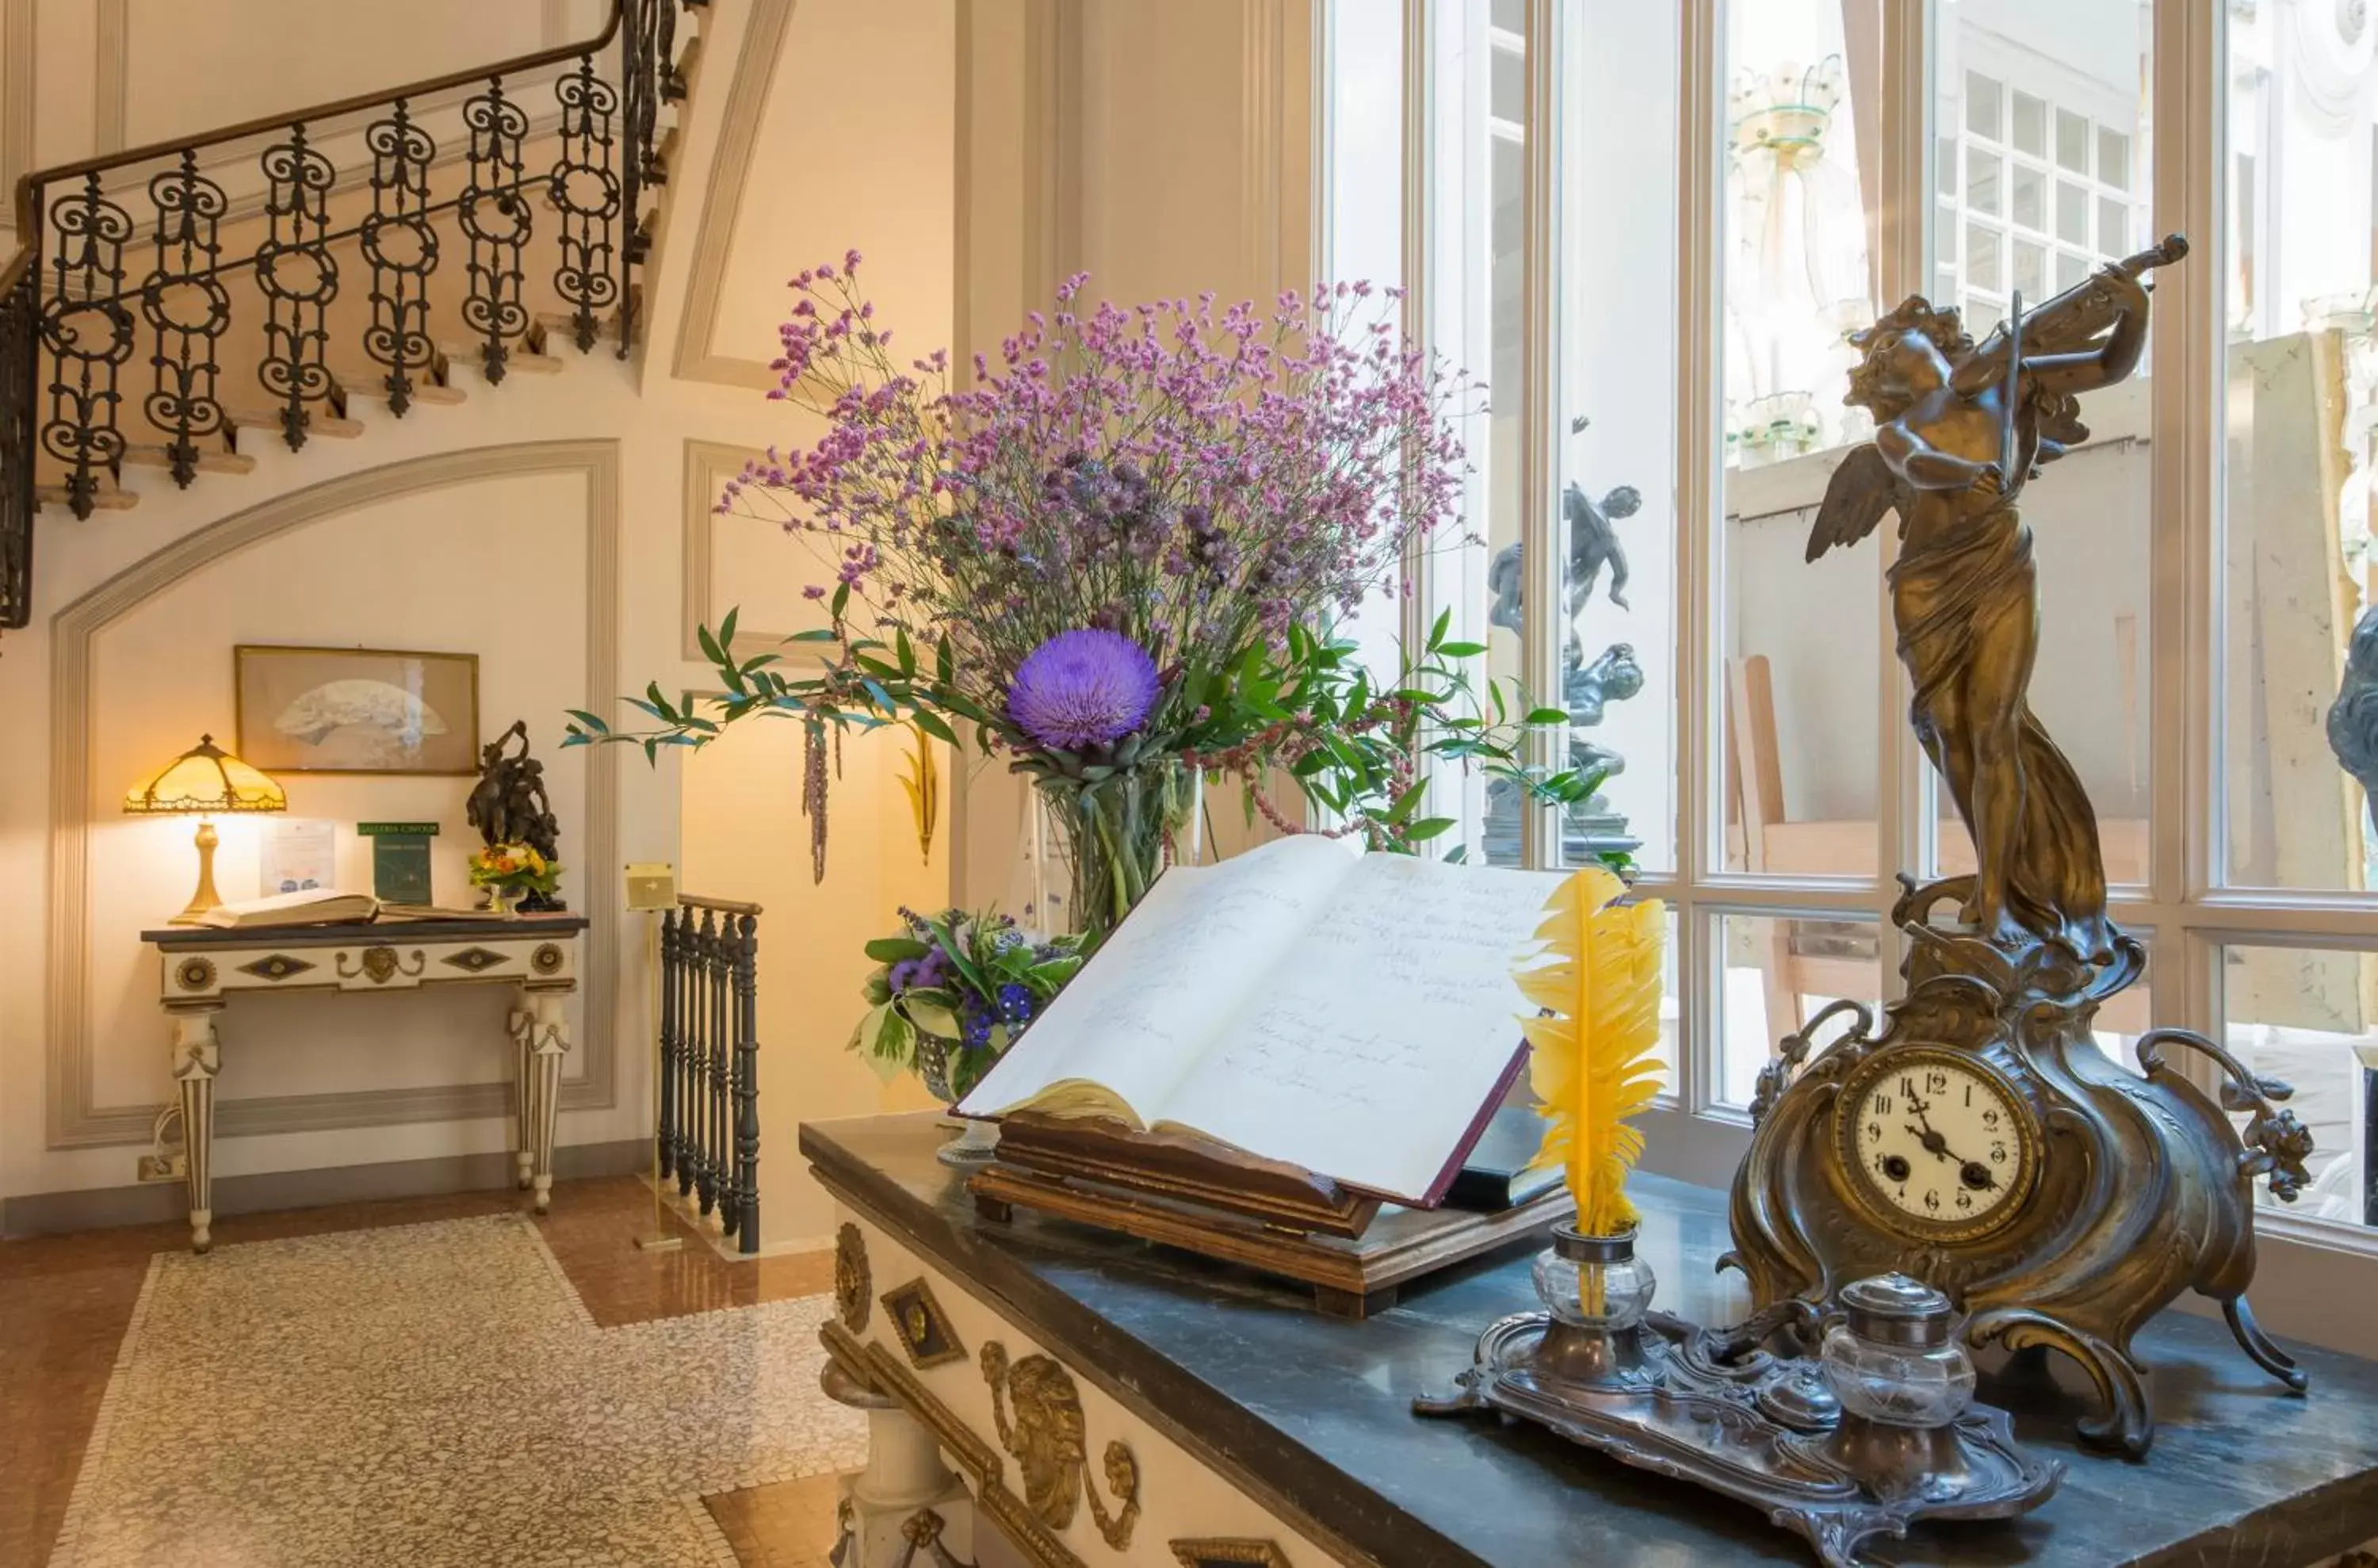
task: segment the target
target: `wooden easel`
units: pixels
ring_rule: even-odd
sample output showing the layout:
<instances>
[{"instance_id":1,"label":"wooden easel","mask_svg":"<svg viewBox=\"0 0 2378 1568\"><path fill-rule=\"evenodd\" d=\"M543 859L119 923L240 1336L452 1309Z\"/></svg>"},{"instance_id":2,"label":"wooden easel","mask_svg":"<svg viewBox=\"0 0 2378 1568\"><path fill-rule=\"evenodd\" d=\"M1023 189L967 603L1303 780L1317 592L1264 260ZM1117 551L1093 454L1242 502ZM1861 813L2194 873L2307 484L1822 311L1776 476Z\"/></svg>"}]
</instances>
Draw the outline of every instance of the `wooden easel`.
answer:
<instances>
[{"instance_id":1,"label":"wooden easel","mask_svg":"<svg viewBox=\"0 0 2378 1568\"><path fill-rule=\"evenodd\" d=\"M1298 1167L1263 1160L1190 1134L1142 1132L1114 1121L1049 1117L1020 1112L1003 1120L997 1160L967 1183L979 1213L991 1222L1008 1223L1018 1206L1063 1221L1097 1226L1293 1280L1311 1288L1317 1311L1358 1320L1395 1305L1400 1285L1545 1228L1574 1212L1574 1203L1560 1186L1498 1213L1388 1206Z\"/></svg>"}]
</instances>

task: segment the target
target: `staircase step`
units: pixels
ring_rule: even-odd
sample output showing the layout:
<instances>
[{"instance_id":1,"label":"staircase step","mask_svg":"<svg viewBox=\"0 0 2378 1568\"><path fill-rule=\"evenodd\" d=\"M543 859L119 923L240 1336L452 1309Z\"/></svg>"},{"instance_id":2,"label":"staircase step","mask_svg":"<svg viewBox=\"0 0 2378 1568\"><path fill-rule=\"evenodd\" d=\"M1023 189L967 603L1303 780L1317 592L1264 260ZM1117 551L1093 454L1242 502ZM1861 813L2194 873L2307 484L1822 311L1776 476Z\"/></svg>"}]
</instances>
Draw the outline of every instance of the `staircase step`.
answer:
<instances>
[{"instance_id":1,"label":"staircase step","mask_svg":"<svg viewBox=\"0 0 2378 1568\"><path fill-rule=\"evenodd\" d=\"M548 311L536 314L528 340L534 352L553 355L565 348L576 348L577 319L568 311ZM617 311L596 316L595 335L597 341L617 344L619 333Z\"/></svg>"},{"instance_id":2,"label":"staircase step","mask_svg":"<svg viewBox=\"0 0 2378 1568\"><path fill-rule=\"evenodd\" d=\"M365 428L363 422L315 409L307 428L307 435L348 439L363 436ZM282 430L280 409L232 409L226 411L226 420L236 428L255 428L279 437Z\"/></svg>"},{"instance_id":3,"label":"staircase step","mask_svg":"<svg viewBox=\"0 0 2378 1568\"><path fill-rule=\"evenodd\" d=\"M382 403L390 402L390 394L384 382L389 372L378 368L367 369L332 366L330 374L348 398L361 397ZM412 404L450 405L465 403L468 395L463 390L438 382L426 374L416 373L408 391Z\"/></svg>"},{"instance_id":4,"label":"staircase step","mask_svg":"<svg viewBox=\"0 0 2378 1568\"><path fill-rule=\"evenodd\" d=\"M538 352L522 343L512 344L504 363L507 374L514 373L545 375L558 374L564 369L566 362L558 356ZM449 341L438 344L438 350L450 364L462 364L484 377L483 345Z\"/></svg>"},{"instance_id":5,"label":"staircase step","mask_svg":"<svg viewBox=\"0 0 2378 1568\"><path fill-rule=\"evenodd\" d=\"M681 126L672 124L661 136L655 150L653 184L664 186L667 184L671 169L676 165L679 150L681 144Z\"/></svg>"},{"instance_id":6,"label":"staircase step","mask_svg":"<svg viewBox=\"0 0 2378 1568\"><path fill-rule=\"evenodd\" d=\"M200 473L249 474L258 465L255 457L222 450L201 450L198 454L195 466ZM126 447L123 458L126 464L165 470L172 469L173 458L163 444L135 444Z\"/></svg>"},{"instance_id":7,"label":"staircase step","mask_svg":"<svg viewBox=\"0 0 2378 1568\"><path fill-rule=\"evenodd\" d=\"M675 103L688 100L694 90L703 55L703 36L698 31L679 54L670 78L663 83L662 97L664 102Z\"/></svg>"},{"instance_id":8,"label":"staircase step","mask_svg":"<svg viewBox=\"0 0 2378 1568\"><path fill-rule=\"evenodd\" d=\"M95 511L128 511L137 505L139 498L137 492L123 489L112 485L102 485L97 489L91 503ZM54 505L63 509L71 509L70 492L66 485L37 486L33 494L37 505Z\"/></svg>"}]
</instances>

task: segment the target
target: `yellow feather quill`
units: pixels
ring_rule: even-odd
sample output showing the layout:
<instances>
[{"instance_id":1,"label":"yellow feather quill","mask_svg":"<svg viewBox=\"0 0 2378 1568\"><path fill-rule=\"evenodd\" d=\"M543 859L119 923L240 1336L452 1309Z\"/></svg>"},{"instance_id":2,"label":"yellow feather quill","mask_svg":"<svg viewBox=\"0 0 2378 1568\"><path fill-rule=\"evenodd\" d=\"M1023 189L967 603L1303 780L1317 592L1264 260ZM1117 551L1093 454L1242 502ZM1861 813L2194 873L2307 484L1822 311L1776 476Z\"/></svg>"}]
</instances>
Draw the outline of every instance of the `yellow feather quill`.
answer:
<instances>
[{"instance_id":1,"label":"yellow feather quill","mask_svg":"<svg viewBox=\"0 0 2378 1568\"><path fill-rule=\"evenodd\" d=\"M1536 938L1543 944L1535 963L1514 976L1526 998L1552 1015L1520 1020L1533 1050L1531 1080L1549 1126L1537 1157L1540 1164L1561 1161L1579 1210L1577 1227L1588 1236L1614 1236L1635 1226L1639 1214L1624 1192L1626 1178L1644 1147L1641 1132L1626 1121L1651 1102L1664 1071L1657 1058L1665 910L1656 899L1622 906L1623 884L1606 870L1591 866L1570 874L1548 901Z\"/></svg>"}]
</instances>

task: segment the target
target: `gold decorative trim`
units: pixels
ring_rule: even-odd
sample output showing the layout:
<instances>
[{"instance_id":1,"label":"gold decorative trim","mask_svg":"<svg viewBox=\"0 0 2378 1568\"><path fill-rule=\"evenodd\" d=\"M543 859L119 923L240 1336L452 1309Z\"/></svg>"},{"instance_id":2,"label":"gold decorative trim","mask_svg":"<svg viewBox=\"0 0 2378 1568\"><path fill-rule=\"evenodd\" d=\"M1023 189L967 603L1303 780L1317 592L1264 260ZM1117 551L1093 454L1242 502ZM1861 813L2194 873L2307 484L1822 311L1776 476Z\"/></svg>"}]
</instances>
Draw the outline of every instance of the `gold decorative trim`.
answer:
<instances>
[{"instance_id":1,"label":"gold decorative trim","mask_svg":"<svg viewBox=\"0 0 2378 1568\"><path fill-rule=\"evenodd\" d=\"M1219 1568L1222 1565L1252 1564L1261 1568L1292 1568L1286 1552L1272 1540L1249 1538L1193 1538L1170 1540L1168 1547L1183 1568Z\"/></svg>"},{"instance_id":2,"label":"gold decorative trim","mask_svg":"<svg viewBox=\"0 0 2378 1568\"><path fill-rule=\"evenodd\" d=\"M175 983L182 989L191 991L203 991L213 987L217 977L217 970L212 960L200 957L184 959L175 968Z\"/></svg>"},{"instance_id":3,"label":"gold decorative trim","mask_svg":"<svg viewBox=\"0 0 2378 1568\"><path fill-rule=\"evenodd\" d=\"M480 947L473 947L446 956L439 962L474 975L483 973L506 962L508 955Z\"/></svg>"},{"instance_id":4,"label":"gold decorative trim","mask_svg":"<svg viewBox=\"0 0 2378 1568\"><path fill-rule=\"evenodd\" d=\"M1087 1564L1032 1512L1028 1505L1004 1484L1003 1461L997 1451L970 1429L883 1345L862 1344L837 1321L829 1320L820 1327L821 1343L843 1370L867 1386L888 1396L932 1432L939 1445L973 1481L978 1506L1038 1568L1087 1568Z\"/></svg>"},{"instance_id":5,"label":"gold decorative trim","mask_svg":"<svg viewBox=\"0 0 2378 1568\"><path fill-rule=\"evenodd\" d=\"M239 966L241 971L275 983L318 967L315 963L288 955L275 953Z\"/></svg>"},{"instance_id":6,"label":"gold decorative trim","mask_svg":"<svg viewBox=\"0 0 2378 1568\"><path fill-rule=\"evenodd\" d=\"M408 978L418 978L426 967L424 952L416 948L411 953L411 966L406 968L396 948L387 946L375 946L364 949L357 959L356 968L350 971L347 952L340 951L335 955L336 971L342 980L366 976L376 985L383 985L401 972Z\"/></svg>"},{"instance_id":7,"label":"gold decorative trim","mask_svg":"<svg viewBox=\"0 0 2378 1568\"><path fill-rule=\"evenodd\" d=\"M837 1231L835 1267L835 1291L837 1312L843 1326L855 1334L865 1331L871 1310L871 1279L863 1234L858 1225L846 1221Z\"/></svg>"},{"instance_id":8,"label":"gold decorative trim","mask_svg":"<svg viewBox=\"0 0 2378 1568\"><path fill-rule=\"evenodd\" d=\"M763 361L718 353L713 346L727 268L762 117L768 102L796 0L754 0L749 9L719 127L711 140L714 151L689 260L687 290L672 358L672 375L680 380L761 390L774 387L777 376Z\"/></svg>"},{"instance_id":9,"label":"gold decorative trim","mask_svg":"<svg viewBox=\"0 0 2378 1568\"><path fill-rule=\"evenodd\" d=\"M89 1002L89 867L93 715L103 706L91 669L98 633L148 599L216 561L349 510L402 496L496 478L550 473L583 475L587 488L586 691L602 694L619 690L619 453L616 440L567 440L485 447L408 459L366 469L260 502L165 544L85 593L53 617L49 703L51 854L46 992L46 1148L147 1144L163 1104L100 1105ZM498 1082L218 1102L217 1137L467 1120L503 1115L508 1087ZM610 1109L620 1102L615 1037L622 888L616 878L599 877L585 891L588 992L580 1037L584 1075L562 1082L562 1109ZM619 760L605 749L587 754L585 781L586 864L617 862Z\"/></svg>"},{"instance_id":10,"label":"gold decorative trim","mask_svg":"<svg viewBox=\"0 0 2378 1568\"><path fill-rule=\"evenodd\" d=\"M1083 1481L1087 1453L1087 1417L1070 1372L1055 1358L1036 1353L1010 1365L1003 1343L985 1343L980 1357L981 1372L991 1392L993 1417L1001 1446L1018 1460L1025 1484L1025 1498L1035 1516L1054 1530L1069 1526L1085 1490L1095 1526L1112 1549L1126 1550L1140 1513L1137 1464L1126 1444L1111 1440L1103 1453L1103 1476L1123 1504L1120 1514L1109 1515L1097 1484ZM1012 1426L1007 1413L1011 1399L1016 1415Z\"/></svg>"},{"instance_id":11,"label":"gold decorative trim","mask_svg":"<svg viewBox=\"0 0 2378 1568\"><path fill-rule=\"evenodd\" d=\"M883 1295L881 1299L894 1331L911 1364L920 1371L965 1358L967 1353L956 1333L934 1296L927 1280L921 1276Z\"/></svg>"},{"instance_id":12,"label":"gold decorative trim","mask_svg":"<svg viewBox=\"0 0 2378 1568\"><path fill-rule=\"evenodd\" d=\"M530 967L540 975L547 975L557 972L563 967L566 958L565 950L558 944L545 943L534 949L530 959Z\"/></svg>"}]
</instances>

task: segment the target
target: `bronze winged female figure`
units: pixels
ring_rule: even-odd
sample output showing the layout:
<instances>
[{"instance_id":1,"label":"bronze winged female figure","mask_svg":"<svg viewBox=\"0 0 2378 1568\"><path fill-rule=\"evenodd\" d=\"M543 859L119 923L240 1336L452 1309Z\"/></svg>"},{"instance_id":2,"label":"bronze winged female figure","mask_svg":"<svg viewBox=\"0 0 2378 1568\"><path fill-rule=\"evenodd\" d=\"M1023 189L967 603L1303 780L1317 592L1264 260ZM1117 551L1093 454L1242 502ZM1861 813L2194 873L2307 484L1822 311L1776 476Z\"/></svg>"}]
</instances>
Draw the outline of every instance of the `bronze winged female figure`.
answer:
<instances>
[{"instance_id":1,"label":"bronze winged female figure","mask_svg":"<svg viewBox=\"0 0 2378 1568\"><path fill-rule=\"evenodd\" d=\"M2078 394L2120 382L2133 371L2146 343L2150 302L2140 274L2184 256L2187 243L2176 235L2160 246L2101 271L1978 344L1963 329L1957 312L1913 296L1849 341L1864 353L1844 402L1870 408L1880 427L1872 442L1852 451L1831 480L1808 546L1808 560L1864 537L1890 510L1901 515L1902 554L1888 573L1900 656L1915 686L1910 718L1921 745L1944 778L1975 844L1976 872L1964 894L1964 921L2001 944L2057 939L2093 962L2110 954L2103 865L2094 811L2072 767L2028 707L2026 693L2037 649L2037 596L2031 535L2015 504L2027 476L2088 433L2076 418Z\"/></svg>"}]
</instances>

